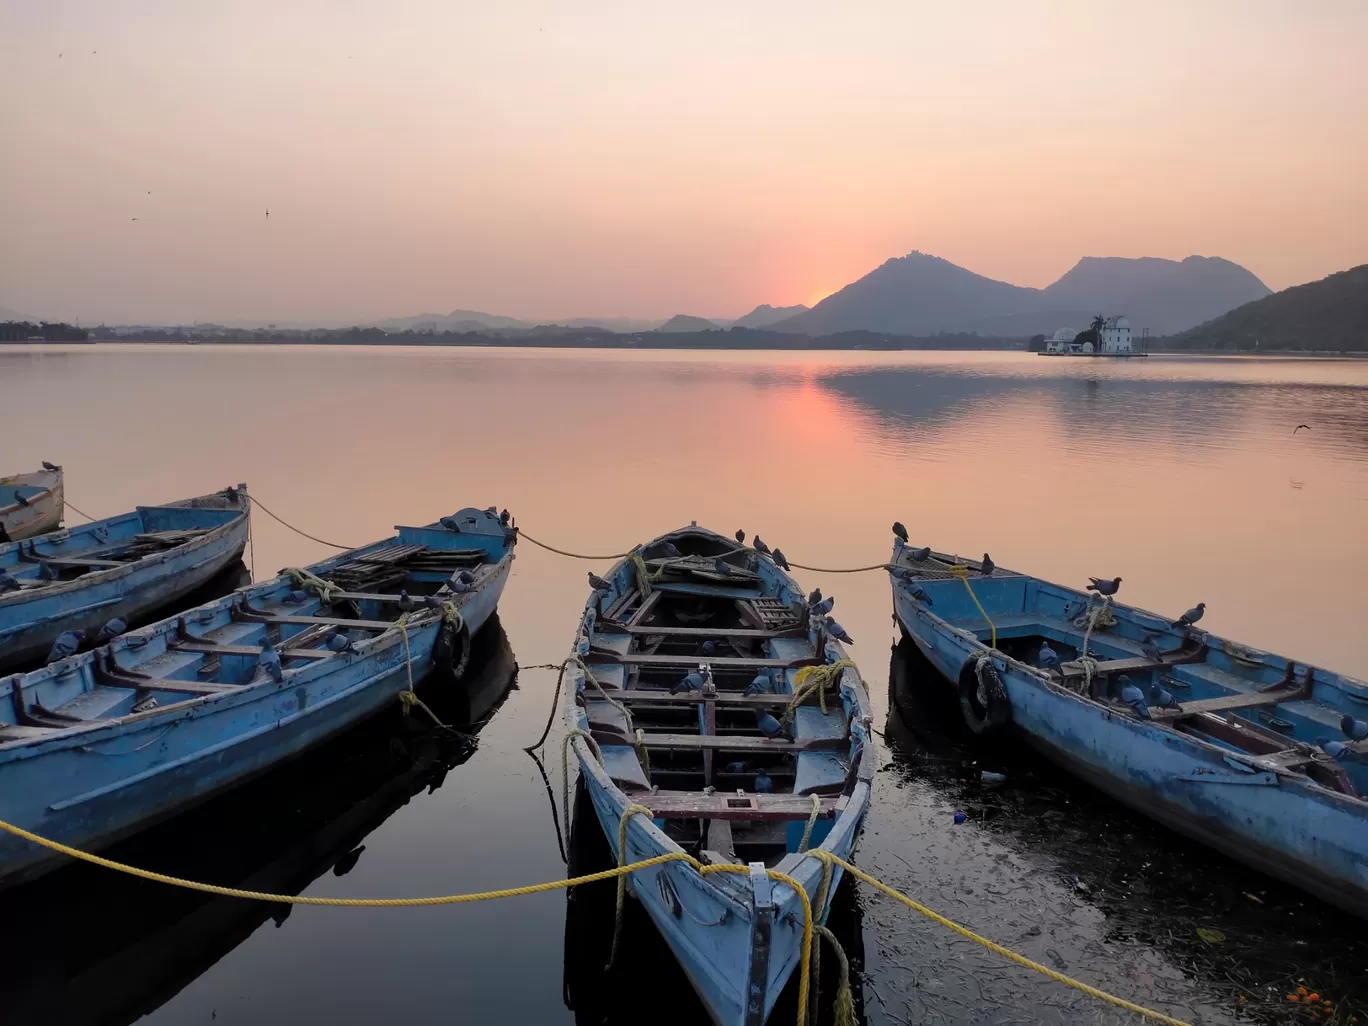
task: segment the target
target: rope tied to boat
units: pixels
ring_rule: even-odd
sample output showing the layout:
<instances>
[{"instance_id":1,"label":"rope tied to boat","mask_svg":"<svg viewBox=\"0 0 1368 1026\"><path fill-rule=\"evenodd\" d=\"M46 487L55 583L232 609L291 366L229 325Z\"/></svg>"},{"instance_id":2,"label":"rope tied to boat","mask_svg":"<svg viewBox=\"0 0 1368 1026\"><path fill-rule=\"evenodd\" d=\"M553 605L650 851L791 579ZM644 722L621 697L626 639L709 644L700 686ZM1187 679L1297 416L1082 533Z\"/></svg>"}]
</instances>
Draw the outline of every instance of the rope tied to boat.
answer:
<instances>
[{"instance_id":1,"label":"rope tied to boat","mask_svg":"<svg viewBox=\"0 0 1368 1026\"><path fill-rule=\"evenodd\" d=\"M570 728L562 740L561 751L562 786L562 814L564 822L568 825L570 821L569 810L569 778L568 755L569 749L574 737L582 737L587 743L599 764L603 766L603 756L601 748L592 734L579 728Z\"/></svg>"},{"instance_id":2,"label":"rope tied to boat","mask_svg":"<svg viewBox=\"0 0 1368 1026\"><path fill-rule=\"evenodd\" d=\"M614 554L600 555L592 555L573 552L554 547L529 535L521 528L516 528L519 539L525 539L542 548L554 553L571 558L596 561L622 559L630 554L626 552Z\"/></svg>"},{"instance_id":3,"label":"rope tied to boat","mask_svg":"<svg viewBox=\"0 0 1368 1026\"><path fill-rule=\"evenodd\" d=\"M969 581L969 566L962 564L945 564L945 570L952 576L961 580L978 610L990 627L991 637L990 648L997 649L996 627L976 595Z\"/></svg>"},{"instance_id":4,"label":"rope tied to boat","mask_svg":"<svg viewBox=\"0 0 1368 1026\"><path fill-rule=\"evenodd\" d=\"M470 893L408 898L351 898L268 893L204 883L132 866L37 835L19 826L0 820L0 830L71 858L153 882L219 896L281 904L341 907L426 907L469 903L551 892L617 878L673 862L686 863L702 875L720 872L748 874L748 867L734 864L704 865L684 851L674 851L626 865L576 877L517 887ZM817 848L806 854L831 865L839 866L856 878L943 926L1013 962L1095 998L1167 1026L1187 1026L1191 1024L1124 999L1067 976L1016 953L939 914L824 849ZM801 883L790 875L769 868L767 876L794 889L803 906L805 930L800 965L800 983L797 1025L806 1026L814 919L813 905ZM583 731L573 731L566 740L578 733L587 737Z\"/></svg>"},{"instance_id":5,"label":"rope tied to boat","mask_svg":"<svg viewBox=\"0 0 1368 1026\"><path fill-rule=\"evenodd\" d=\"M653 583L661 579L665 573L666 567L662 566L653 571L649 569L639 551L634 550L627 556L635 572L638 581L638 585L644 594L650 595Z\"/></svg>"},{"instance_id":6,"label":"rope tied to boat","mask_svg":"<svg viewBox=\"0 0 1368 1026\"><path fill-rule=\"evenodd\" d=\"M856 666L852 660L843 659L827 664L807 666L798 670L793 680L793 695L784 714L784 722L791 722L796 713L796 709L813 693L817 694L822 714L827 713L826 696L827 690L835 686L844 670Z\"/></svg>"},{"instance_id":7,"label":"rope tied to boat","mask_svg":"<svg viewBox=\"0 0 1368 1026\"><path fill-rule=\"evenodd\" d=\"M341 586L318 576L305 568L297 567L288 567L281 572L288 576L297 587L314 592L325 605L332 605L336 595L341 594L344 590Z\"/></svg>"},{"instance_id":8,"label":"rope tied to boat","mask_svg":"<svg viewBox=\"0 0 1368 1026\"><path fill-rule=\"evenodd\" d=\"M838 988L833 1003L833 1026L857 1026L850 982L849 961L838 939L826 925L816 924L813 929L817 936L814 950L813 973L816 984L814 994L820 985L819 956L821 939L825 939L830 945L837 956L838 964Z\"/></svg>"},{"instance_id":9,"label":"rope tied to boat","mask_svg":"<svg viewBox=\"0 0 1368 1026\"><path fill-rule=\"evenodd\" d=\"M646 815L652 822L655 814L648 807L634 803L626 806L619 819L618 832L618 867L620 871L625 867L627 850L626 837L628 822L631 816L640 813ZM626 873L618 876L616 895L615 922L610 954L605 968L611 968L615 962L619 947L625 901L626 885Z\"/></svg>"},{"instance_id":10,"label":"rope tied to boat","mask_svg":"<svg viewBox=\"0 0 1368 1026\"><path fill-rule=\"evenodd\" d=\"M1093 601L1094 596L1090 596L1084 614L1075 621L1075 625L1086 627L1079 658L1088 657L1091 636L1096 628L1108 629L1117 625L1117 620L1112 610L1114 596L1105 596L1099 604L1095 605Z\"/></svg>"},{"instance_id":11,"label":"rope tied to boat","mask_svg":"<svg viewBox=\"0 0 1368 1026\"><path fill-rule=\"evenodd\" d=\"M820 796L815 793L810 795L812 802L812 809L807 820L797 851L801 854L807 852L815 825L822 809Z\"/></svg>"},{"instance_id":12,"label":"rope tied to boat","mask_svg":"<svg viewBox=\"0 0 1368 1026\"><path fill-rule=\"evenodd\" d=\"M272 518L288 529L310 540L326 546L342 550L352 549L354 546L340 544L327 541L306 532L287 522L272 511L254 495L249 495L248 499L251 504L258 506Z\"/></svg>"}]
</instances>

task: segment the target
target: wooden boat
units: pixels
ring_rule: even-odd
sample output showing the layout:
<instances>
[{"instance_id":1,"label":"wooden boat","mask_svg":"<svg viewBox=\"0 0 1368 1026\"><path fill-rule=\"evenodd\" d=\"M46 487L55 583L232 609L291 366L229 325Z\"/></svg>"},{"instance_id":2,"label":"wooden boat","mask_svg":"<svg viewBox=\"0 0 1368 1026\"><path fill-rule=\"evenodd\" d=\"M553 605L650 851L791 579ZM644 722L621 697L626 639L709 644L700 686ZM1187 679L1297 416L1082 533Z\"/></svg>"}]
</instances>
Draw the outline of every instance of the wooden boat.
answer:
<instances>
[{"instance_id":1,"label":"wooden boat","mask_svg":"<svg viewBox=\"0 0 1368 1026\"><path fill-rule=\"evenodd\" d=\"M427 527L401 527L389 539L340 554L303 570L293 570L33 672L0 679L0 819L76 847L98 848L308 748L389 703L436 667L455 677L465 669L472 635L492 616L511 567L515 535L492 512L469 509ZM50 864L51 852L7 834L0 836L0 878L28 874Z\"/></svg>"},{"instance_id":2,"label":"wooden boat","mask_svg":"<svg viewBox=\"0 0 1368 1026\"><path fill-rule=\"evenodd\" d=\"M68 631L83 634L86 646L96 640L103 626L116 619L137 624L198 588L242 555L249 534L249 503L244 484L216 493L157 506L143 506L129 513L0 545L0 648L0 669L15 669L42 661L59 635Z\"/></svg>"},{"instance_id":3,"label":"wooden boat","mask_svg":"<svg viewBox=\"0 0 1368 1026\"><path fill-rule=\"evenodd\" d=\"M1000 568L985 577L979 564L936 553L921 561L899 540L890 567L896 616L904 632L957 689L964 719L977 734L1012 728L1049 758L1120 801L1228 855L1358 914L1368 914L1368 754L1368 711L1368 684L1236 643L1152 613Z\"/></svg>"},{"instance_id":4,"label":"wooden boat","mask_svg":"<svg viewBox=\"0 0 1368 1026\"><path fill-rule=\"evenodd\" d=\"M571 735L581 778L612 851L632 862L683 850L704 862L748 865L750 872L701 874L684 863L668 863L629 876L628 890L649 913L716 1023L761 1026L800 960L804 925L801 900L793 889L766 876L766 867L788 873L803 885L819 918L827 909L840 872L823 886L824 862L803 852L819 846L843 858L850 855L869 803L875 764L866 687L822 617L813 615L798 585L770 559L695 525L635 548L607 577L608 588L591 596L575 640L567 712L568 727L592 736ZM652 811L628 818L625 854L618 851L619 823L632 803Z\"/></svg>"},{"instance_id":5,"label":"wooden boat","mask_svg":"<svg viewBox=\"0 0 1368 1026\"><path fill-rule=\"evenodd\" d=\"M406 805L439 788L478 749L462 737L478 735L508 693L517 669L513 653L496 617L475 639L469 671L455 690L435 682L418 693L459 735L436 727L416 710L404 718L396 704L303 755L210 802L130 839L108 853L119 860L169 874L270 893L300 894L326 872L340 877L367 860L366 839ZM122 1026L143 1018L184 989L270 919L283 926L293 907L225 898L145 882L93 866L77 865L0 895L0 918L9 923L29 923L25 941L1 947L0 984L6 992L5 1021L9 1026Z\"/></svg>"},{"instance_id":6,"label":"wooden boat","mask_svg":"<svg viewBox=\"0 0 1368 1026\"><path fill-rule=\"evenodd\" d=\"M61 522L64 510L62 467L44 463L44 470L0 478L0 543L22 539L57 529Z\"/></svg>"}]
</instances>

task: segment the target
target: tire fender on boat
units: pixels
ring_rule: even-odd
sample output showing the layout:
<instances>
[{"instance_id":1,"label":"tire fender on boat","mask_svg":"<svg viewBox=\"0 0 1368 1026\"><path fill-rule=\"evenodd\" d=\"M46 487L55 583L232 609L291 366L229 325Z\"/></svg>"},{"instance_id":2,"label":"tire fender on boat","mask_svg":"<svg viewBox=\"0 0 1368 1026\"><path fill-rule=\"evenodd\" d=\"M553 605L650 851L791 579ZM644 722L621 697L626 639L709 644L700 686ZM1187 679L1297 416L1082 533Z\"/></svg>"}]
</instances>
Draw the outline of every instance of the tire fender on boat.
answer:
<instances>
[{"instance_id":1,"label":"tire fender on boat","mask_svg":"<svg viewBox=\"0 0 1368 1026\"><path fill-rule=\"evenodd\" d=\"M967 660L960 673L957 689L962 717L971 731L976 734L987 734L1004 728L1011 722L1011 708L1009 696L999 671L987 656Z\"/></svg>"},{"instance_id":2,"label":"tire fender on boat","mask_svg":"<svg viewBox=\"0 0 1368 1026\"><path fill-rule=\"evenodd\" d=\"M458 629L453 622L443 622L433 646L433 660L438 671L449 675L452 680L459 681L463 676L470 662L471 642L469 629L463 622Z\"/></svg>"}]
</instances>

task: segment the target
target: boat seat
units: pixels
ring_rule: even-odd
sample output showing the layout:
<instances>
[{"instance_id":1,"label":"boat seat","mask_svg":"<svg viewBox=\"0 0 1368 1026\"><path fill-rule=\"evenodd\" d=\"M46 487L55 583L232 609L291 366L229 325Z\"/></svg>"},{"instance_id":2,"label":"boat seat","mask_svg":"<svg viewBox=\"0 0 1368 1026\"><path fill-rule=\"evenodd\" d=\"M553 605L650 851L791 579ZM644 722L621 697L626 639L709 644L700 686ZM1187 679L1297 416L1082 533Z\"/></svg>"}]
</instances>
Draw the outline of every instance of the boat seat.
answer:
<instances>
[{"instance_id":1,"label":"boat seat","mask_svg":"<svg viewBox=\"0 0 1368 1026\"><path fill-rule=\"evenodd\" d=\"M244 608L238 613L242 620L250 622L287 625L343 627L351 629L388 630L394 626L394 622L316 616L257 613Z\"/></svg>"},{"instance_id":2,"label":"boat seat","mask_svg":"<svg viewBox=\"0 0 1368 1026\"><path fill-rule=\"evenodd\" d=\"M832 751L801 752L796 761L796 771L793 789L795 794L804 795L815 793L838 793L843 789L849 773L849 767L838 752Z\"/></svg>"},{"instance_id":3,"label":"boat seat","mask_svg":"<svg viewBox=\"0 0 1368 1026\"><path fill-rule=\"evenodd\" d=\"M695 705L703 704L706 699L698 692L684 692L676 695L662 689L635 688L627 690L620 696L615 696L630 706L643 705L672 706ZM719 691L713 700L718 707L778 708L787 705L792 696L785 694L766 694L746 695L736 692ZM804 700L804 707L809 704L816 706L817 697L814 693Z\"/></svg>"},{"instance_id":4,"label":"boat seat","mask_svg":"<svg viewBox=\"0 0 1368 1026\"><path fill-rule=\"evenodd\" d=\"M659 636L668 638L727 639L771 639L783 637L801 629L796 627L782 629L764 630L752 628L718 628L672 627L631 624L624 628L629 634Z\"/></svg>"},{"instance_id":5,"label":"boat seat","mask_svg":"<svg viewBox=\"0 0 1368 1026\"><path fill-rule=\"evenodd\" d=\"M1302 697L1299 691L1290 689L1276 692L1249 692L1180 703L1178 707L1165 709L1154 708L1150 710L1152 720L1177 720L1203 713L1227 711L1275 705Z\"/></svg>"},{"instance_id":6,"label":"boat seat","mask_svg":"<svg viewBox=\"0 0 1368 1026\"><path fill-rule=\"evenodd\" d=\"M592 654L585 662L595 679L606 690L624 690L626 681L626 670L621 664L608 664L592 662ZM572 664L571 670L575 669Z\"/></svg>"},{"instance_id":7,"label":"boat seat","mask_svg":"<svg viewBox=\"0 0 1368 1026\"><path fill-rule=\"evenodd\" d=\"M801 706L795 711L794 726L794 735L800 739L813 739L817 738L838 739L847 737L846 719L843 706L839 699L828 698L828 711L823 713L814 695L814 704ZM777 696L782 701L784 696Z\"/></svg>"},{"instance_id":8,"label":"boat seat","mask_svg":"<svg viewBox=\"0 0 1368 1026\"><path fill-rule=\"evenodd\" d=\"M1175 652L1158 661L1154 661L1142 656L1130 658L1098 660L1093 671L1094 677L1126 673L1141 673L1166 669L1187 663L1200 661L1205 658L1205 652L1201 649L1184 652ZM1059 673L1064 679L1077 679L1086 677L1083 667L1078 661L1070 661L1062 666Z\"/></svg>"},{"instance_id":9,"label":"boat seat","mask_svg":"<svg viewBox=\"0 0 1368 1026\"><path fill-rule=\"evenodd\" d=\"M631 734L627 717L622 710L607 701L586 697L584 704L585 713L591 730L597 738L600 732L616 734L623 738L630 738Z\"/></svg>"},{"instance_id":10,"label":"boat seat","mask_svg":"<svg viewBox=\"0 0 1368 1026\"><path fill-rule=\"evenodd\" d=\"M732 793L721 791L711 794L688 791L662 791L639 798L639 803L651 809L654 816L660 819L691 819L759 821L806 820L811 814L813 807L811 797L794 794L758 794L739 791ZM821 798L819 818L829 818L836 815L838 798Z\"/></svg>"},{"instance_id":11,"label":"boat seat","mask_svg":"<svg viewBox=\"0 0 1368 1026\"><path fill-rule=\"evenodd\" d=\"M261 646L218 644L189 641L172 641L168 647L174 651L202 654L253 657L259 656L262 651ZM325 649L298 649L282 648L278 650L281 659L330 659L334 653Z\"/></svg>"},{"instance_id":12,"label":"boat seat","mask_svg":"<svg viewBox=\"0 0 1368 1026\"><path fill-rule=\"evenodd\" d=\"M613 653L620 656L626 655L629 651L632 640L632 635L628 633L608 633L595 631L591 634L590 639L591 650Z\"/></svg>"},{"instance_id":13,"label":"boat seat","mask_svg":"<svg viewBox=\"0 0 1368 1026\"><path fill-rule=\"evenodd\" d=\"M651 786L647 778L634 748L630 746L607 744L601 744L602 766L613 782L625 792L640 792L649 791Z\"/></svg>"},{"instance_id":14,"label":"boat seat","mask_svg":"<svg viewBox=\"0 0 1368 1026\"><path fill-rule=\"evenodd\" d=\"M617 657L623 665L684 667L696 667L701 663L706 663L714 668L746 670L751 669L792 668L817 662L815 656L810 655L800 659L774 658L753 658L729 656L701 656L695 653L687 654L651 654L630 653Z\"/></svg>"},{"instance_id":15,"label":"boat seat","mask_svg":"<svg viewBox=\"0 0 1368 1026\"><path fill-rule=\"evenodd\" d=\"M642 740L648 748L687 750L706 750L745 753L763 753L802 751L813 749L828 749L847 746L848 742L843 738L833 740L824 738L806 739L794 741L749 735L712 735L657 733L645 733Z\"/></svg>"},{"instance_id":16,"label":"boat seat","mask_svg":"<svg viewBox=\"0 0 1368 1026\"><path fill-rule=\"evenodd\" d=\"M46 736L64 728L11 724L0 725L0 743L15 741L25 741Z\"/></svg>"}]
</instances>

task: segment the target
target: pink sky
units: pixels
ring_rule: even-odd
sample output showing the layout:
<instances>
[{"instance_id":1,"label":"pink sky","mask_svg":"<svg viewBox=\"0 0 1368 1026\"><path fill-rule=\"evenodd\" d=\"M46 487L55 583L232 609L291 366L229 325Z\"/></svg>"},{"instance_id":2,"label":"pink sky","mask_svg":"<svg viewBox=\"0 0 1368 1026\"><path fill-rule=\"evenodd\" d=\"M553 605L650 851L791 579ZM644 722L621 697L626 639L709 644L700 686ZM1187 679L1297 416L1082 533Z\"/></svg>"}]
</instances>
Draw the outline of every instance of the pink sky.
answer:
<instances>
[{"instance_id":1,"label":"pink sky","mask_svg":"<svg viewBox=\"0 0 1368 1026\"><path fill-rule=\"evenodd\" d=\"M107 320L354 320L465 307L535 319L587 315L739 315L758 303L809 303L914 247L1015 284L1045 286L1083 255L1227 256L1282 289L1368 260L1368 3L1196 3L626 3L123 3L0 0L0 306L39 316Z\"/></svg>"}]
</instances>

